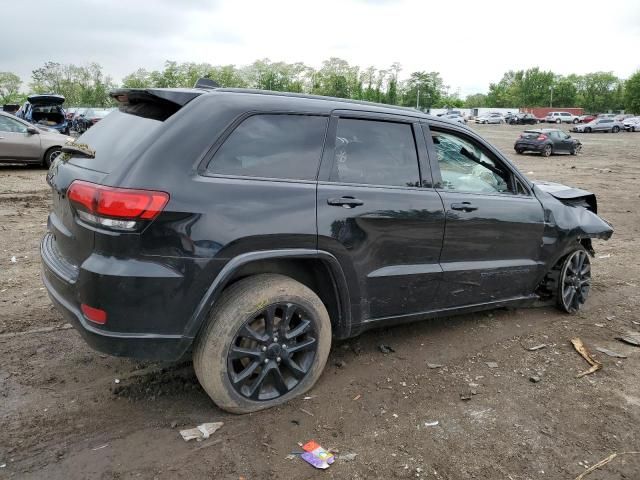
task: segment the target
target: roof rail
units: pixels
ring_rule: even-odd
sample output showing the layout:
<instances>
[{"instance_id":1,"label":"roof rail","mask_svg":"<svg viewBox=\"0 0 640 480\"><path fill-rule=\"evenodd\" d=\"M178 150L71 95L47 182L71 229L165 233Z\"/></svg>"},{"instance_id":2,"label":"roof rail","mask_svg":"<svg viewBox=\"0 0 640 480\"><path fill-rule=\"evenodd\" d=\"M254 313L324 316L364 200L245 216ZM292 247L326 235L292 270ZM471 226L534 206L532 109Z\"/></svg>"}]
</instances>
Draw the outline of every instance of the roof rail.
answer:
<instances>
[{"instance_id":1,"label":"roof rail","mask_svg":"<svg viewBox=\"0 0 640 480\"><path fill-rule=\"evenodd\" d=\"M211 79L207 78L199 78L196 82L193 88L212 89L219 88L220 86L217 82Z\"/></svg>"}]
</instances>

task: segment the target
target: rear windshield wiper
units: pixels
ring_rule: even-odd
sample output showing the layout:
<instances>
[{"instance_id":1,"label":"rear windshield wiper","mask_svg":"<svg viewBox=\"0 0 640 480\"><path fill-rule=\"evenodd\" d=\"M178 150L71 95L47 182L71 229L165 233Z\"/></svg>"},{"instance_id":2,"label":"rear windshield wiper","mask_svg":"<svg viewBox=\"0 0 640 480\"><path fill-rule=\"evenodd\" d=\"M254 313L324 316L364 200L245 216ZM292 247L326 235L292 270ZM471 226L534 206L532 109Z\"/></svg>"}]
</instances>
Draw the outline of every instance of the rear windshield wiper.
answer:
<instances>
[{"instance_id":1,"label":"rear windshield wiper","mask_svg":"<svg viewBox=\"0 0 640 480\"><path fill-rule=\"evenodd\" d=\"M83 156L89 158L95 158L95 151L89 148L89 146L85 144L75 143L66 143L61 150L64 153Z\"/></svg>"}]
</instances>

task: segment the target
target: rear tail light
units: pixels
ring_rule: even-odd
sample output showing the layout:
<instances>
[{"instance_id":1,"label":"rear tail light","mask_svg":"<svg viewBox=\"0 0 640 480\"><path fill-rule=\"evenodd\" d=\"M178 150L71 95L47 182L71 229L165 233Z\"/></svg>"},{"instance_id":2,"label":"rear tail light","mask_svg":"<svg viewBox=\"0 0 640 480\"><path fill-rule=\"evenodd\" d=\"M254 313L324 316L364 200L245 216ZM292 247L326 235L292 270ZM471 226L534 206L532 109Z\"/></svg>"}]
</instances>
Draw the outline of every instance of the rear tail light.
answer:
<instances>
[{"instance_id":1,"label":"rear tail light","mask_svg":"<svg viewBox=\"0 0 640 480\"><path fill-rule=\"evenodd\" d=\"M92 307L88 305L83 303L81 305L81 309L84 316L89 320L94 323L102 325L106 323L107 319L107 314L104 310Z\"/></svg>"},{"instance_id":2,"label":"rear tail light","mask_svg":"<svg viewBox=\"0 0 640 480\"><path fill-rule=\"evenodd\" d=\"M537 140L542 141L546 140L548 137L546 135L542 134L537 137Z\"/></svg>"},{"instance_id":3,"label":"rear tail light","mask_svg":"<svg viewBox=\"0 0 640 480\"><path fill-rule=\"evenodd\" d=\"M169 200L169 195L165 192L109 187L84 181L76 180L70 186L67 193L69 200L76 210L79 217L84 221L88 223L112 229L123 230L135 230L141 222L155 219L164 208Z\"/></svg>"}]
</instances>

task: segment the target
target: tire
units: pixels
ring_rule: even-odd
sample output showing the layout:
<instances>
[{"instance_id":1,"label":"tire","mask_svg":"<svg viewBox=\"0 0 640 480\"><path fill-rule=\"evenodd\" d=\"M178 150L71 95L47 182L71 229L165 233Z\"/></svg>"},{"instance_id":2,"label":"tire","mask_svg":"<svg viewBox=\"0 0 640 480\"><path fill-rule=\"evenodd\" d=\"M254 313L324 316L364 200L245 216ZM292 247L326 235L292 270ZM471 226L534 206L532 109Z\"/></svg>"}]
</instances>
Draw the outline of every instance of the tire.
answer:
<instances>
[{"instance_id":1,"label":"tire","mask_svg":"<svg viewBox=\"0 0 640 480\"><path fill-rule=\"evenodd\" d=\"M547 157L551 156L551 155L553 152L552 146L550 144L546 144L544 148L542 152L541 151L542 156Z\"/></svg>"},{"instance_id":2,"label":"tire","mask_svg":"<svg viewBox=\"0 0 640 480\"><path fill-rule=\"evenodd\" d=\"M515 150L517 154L523 154L523 149L518 149L520 148L516 149Z\"/></svg>"},{"instance_id":3,"label":"tire","mask_svg":"<svg viewBox=\"0 0 640 480\"><path fill-rule=\"evenodd\" d=\"M581 247L570 253L562 260L555 293L557 307L564 312L571 314L578 312L587 299L590 288L591 280L591 269L589 255L585 249Z\"/></svg>"},{"instance_id":4,"label":"tire","mask_svg":"<svg viewBox=\"0 0 640 480\"><path fill-rule=\"evenodd\" d=\"M631 129L632 132L635 132L636 131L635 126L632 126Z\"/></svg>"},{"instance_id":5,"label":"tire","mask_svg":"<svg viewBox=\"0 0 640 480\"><path fill-rule=\"evenodd\" d=\"M578 118L574 118L572 123L575 124L579 123L579 119Z\"/></svg>"},{"instance_id":6,"label":"tire","mask_svg":"<svg viewBox=\"0 0 640 480\"><path fill-rule=\"evenodd\" d=\"M42 163L43 167L48 168L49 168L57 156L60 155L61 151L61 147L57 146L48 149L45 153L43 157L43 161Z\"/></svg>"},{"instance_id":7,"label":"tire","mask_svg":"<svg viewBox=\"0 0 640 480\"><path fill-rule=\"evenodd\" d=\"M580 152L581 148L581 145L575 145L571 148L570 153L572 155L576 155Z\"/></svg>"},{"instance_id":8,"label":"tire","mask_svg":"<svg viewBox=\"0 0 640 480\"><path fill-rule=\"evenodd\" d=\"M304 285L288 277L277 274L261 274L242 279L225 290L209 314L206 324L196 339L193 358L195 372L202 386L214 403L224 410L234 413L250 413L278 405L306 392L314 385L321 375L328 357L331 345L331 323L325 306L315 293ZM291 349L314 339L315 349L298 349L290 354ZM266 316L270 310L275 331L268 335ZM290 307L293 311L289 322L297 322L292 326L281 321ZM287 338L284 334L286 328L291 333L301 329L304 325L308 326L301 334ZM231 376L242 377L245 373L247 378L233 383ZM234 344L238 349L234 359L230 352ZM277 341L276 335L280 335L281 343ZM262 377L264 383L255 382ZM241 355L249 351L252 355ZM286 346L285 342L295 342ZM298 372L299 379L293 373Z\"/></svg>"},{"instance_id":9,"label":"tire","mask_svg":"<svg viewBox=\"0 0 640 480\"><path fill-rule=\"evenodd\" d=\"M620 129L618 126L614 126L611 131L613 133L617 133L621 130Z\"/></svg>"},{"instance_id":10,"label":"tire","mask_svg":"<svg viewBox=\"0 0 640 480\"><path fill-rule=\"evenodd\" d=\"M591 127L585 127L584 132L587 133L591 133L592 131Z\"/></svg>"},{"instance_id":11,"label":"tire","mask_svg":"<svg viewBox=\"0 0 640 480\"><path fill-rule=\"evenodd\" d=\"M561 124L561 119L559 118L555 120L556 125L557 124Z\"/></svg>"}]
</instances>

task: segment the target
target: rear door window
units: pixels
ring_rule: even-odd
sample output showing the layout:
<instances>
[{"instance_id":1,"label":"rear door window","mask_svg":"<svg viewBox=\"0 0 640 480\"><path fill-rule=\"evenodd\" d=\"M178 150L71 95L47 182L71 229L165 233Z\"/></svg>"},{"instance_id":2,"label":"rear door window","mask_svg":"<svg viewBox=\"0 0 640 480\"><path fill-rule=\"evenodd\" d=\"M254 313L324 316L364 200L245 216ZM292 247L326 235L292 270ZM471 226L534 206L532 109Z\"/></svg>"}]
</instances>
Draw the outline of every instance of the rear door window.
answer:
<instances>
[{"instance_id":1,"label":"rear door window","mask_svg":"<svg viewBox=\"0 0 640 480\"><path fill-rule=\"evenodd\" d=\"M345 183L410 187L419 186L420 177L418 163L418 159L412 124L372 120L341 118L338 121L335 146L335 156L330 181Z\"/></svg>"},{"instance_id":2,"label":"rear door window","mask_svg":"<svg viewBox=\"0 0 640 480\"><path fill-rule=\"evenodd\" d=\"M218 150L206 169L209 174L231 175L300 180L315 180L322 152L328 119L322 116L283 114L258 114L247 118L233 131Z\"/></svg>"}]
</instances>

